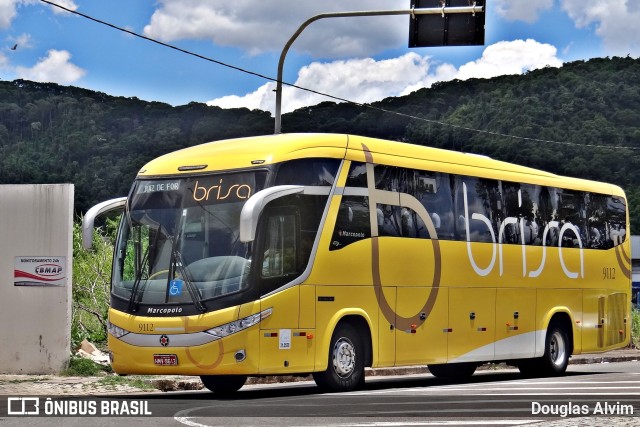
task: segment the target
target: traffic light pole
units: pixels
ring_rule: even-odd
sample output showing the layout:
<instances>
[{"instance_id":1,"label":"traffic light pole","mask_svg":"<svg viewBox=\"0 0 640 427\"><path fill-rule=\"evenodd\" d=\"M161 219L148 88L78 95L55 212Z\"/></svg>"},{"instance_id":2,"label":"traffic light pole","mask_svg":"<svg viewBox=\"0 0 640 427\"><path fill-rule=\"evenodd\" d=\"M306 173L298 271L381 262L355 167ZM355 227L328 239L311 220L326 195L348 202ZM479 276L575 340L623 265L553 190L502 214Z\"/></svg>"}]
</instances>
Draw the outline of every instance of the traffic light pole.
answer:
<instances>
[{"instance_id":1,"label":"traffic light pole","mask_svg":"<svg viewBox=\"0 0 640 427\"><path fill-rule=\"evenodd\" d=\"M320 14L310 18L302 24L285 45L281 53L278 64L276 88L275 126L274 133L277 134L281 133L281 123L282 83L283 68L286 55L290 47L306 27L312 23L321 19L369 16L382 16L409 15L413 17L417 15L433 15L442 14L443 18L445 14L472 14L484 12L484 6L476 6L474 2L474 6L464 7L422 8L418 9L394 10L366 11L341 12Z\"/></svg>"}]
</instances>

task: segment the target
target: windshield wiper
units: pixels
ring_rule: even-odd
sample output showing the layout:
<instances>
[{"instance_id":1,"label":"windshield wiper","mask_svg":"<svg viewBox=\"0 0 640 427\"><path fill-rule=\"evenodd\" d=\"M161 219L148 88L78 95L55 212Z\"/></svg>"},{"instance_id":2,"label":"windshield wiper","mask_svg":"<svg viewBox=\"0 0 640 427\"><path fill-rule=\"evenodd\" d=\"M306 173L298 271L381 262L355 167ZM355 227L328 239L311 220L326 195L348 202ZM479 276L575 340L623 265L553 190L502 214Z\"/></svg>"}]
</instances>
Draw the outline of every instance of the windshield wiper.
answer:
<instances>
[{"instance_id":1,"label":"windshield wiper","mask_svg":"<svg viewBox=\"0 0 640 427\"><path fill-rule=\"evenodd\" d=\"M140 269L136 268L134 281L129 299L128 307L128 311L132 312L137 309L136 297L137 297L139 285L142 279L142 273L148 262L149 252L150 245L146 249L142 260L139 264L134 261L134 266ZM131 208L130 206L132 198L130 193L126 200L125 207L123 214L131 233L135 232L131 215ZM137 244L135 249L136 255L134 258L137 258L138 248Z\"/></svg>"},{"instance_id":2,"label":"windshield wiper","mask_svg":"<svg viewBox=\"0 0 640 427\"><path fill-rule=\"evenodd\" d=\"M200 293L194 284L190 273L184 265L184 261L180 252L177 247L178 243L182 236L185 225L186 214L186 210L183 210L182 219L180 222L176 237L169 237L171 240L171 257L173 260L173 264L170 264L170 270L169 284L175 270L175 267L178 267L193 302L196 308L203 313L207 311L206 307L203 305Z\"/></svg>"},{"instance_id":3,"label":"windshield wiper","mask_svg":"<svg viewBox=\"0 0 640 427\"><path fill-rule=\"evenodd\" d=\"M183 259L181 254L175 246L175 243L172 249L172 256L174 260L174 265L178 268L196 308L203 313L208 311L202 302L201 296L198 289L194 284L190 273L186 267L185 267Z\"/></svg>"},{"instance_id":4,"label":"windshield wiper","mask_svg":"<svg viewBox=\"0 0 640 427\"><path fill-rule=\"evenodd\" d=\"M155 235L153 243L149 243L146 249L139 267L135 273L135 278L131 293L129 300L128 309L129 312L133 312L137 310L138 305L140 301L139 302L138 294L141 298L142 293L139 292L140 284L142 280L145 269L149 261L149 253L152 246L156 247L160 234L159 230ZM129 230L134 230L131 226ZM147 282L145 280L145 287Z\"/></svg>"},{"instance_id":5,"label":"windshield wiper","mask_svg":"<svg viewBox=\"0 0 640 427\"><path fill-rule=\"evenodd\" d=\"M140 265L140 270L136 271L136 275L129 300L128 311L132 312L136 311L139 301L136 301L137 297L139 293L139 286L142 279L144 269L145 269L148 262L149 254L149 247L147 247L142 261Z\"/></svg>"}]
</instances>

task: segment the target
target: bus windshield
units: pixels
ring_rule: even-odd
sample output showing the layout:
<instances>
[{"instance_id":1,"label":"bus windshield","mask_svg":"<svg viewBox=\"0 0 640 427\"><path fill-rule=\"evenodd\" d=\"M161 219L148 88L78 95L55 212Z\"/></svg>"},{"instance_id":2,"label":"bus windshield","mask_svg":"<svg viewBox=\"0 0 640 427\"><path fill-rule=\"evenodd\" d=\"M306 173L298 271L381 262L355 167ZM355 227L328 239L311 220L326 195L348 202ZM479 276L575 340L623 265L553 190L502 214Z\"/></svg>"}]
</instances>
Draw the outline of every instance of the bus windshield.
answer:
<instances>
[{"instance_id":1,"label":"bus windshield","mask_svg":"<svg viewBox=\"0 0 640 427\"><path fill-rule=\"evenodd\" d=\"M248 244L239 241L239 220L242 207L249 197L264 187L267 171L248 172L137 181L131 191L124 219L121 224L112 276L112 296L128 302L128 311L135 312L139 304L152 305L175 305L194 304L203 313L205 301L240 292L248 287L248 275L251 262Z\"/></svg>"}]
</instances>

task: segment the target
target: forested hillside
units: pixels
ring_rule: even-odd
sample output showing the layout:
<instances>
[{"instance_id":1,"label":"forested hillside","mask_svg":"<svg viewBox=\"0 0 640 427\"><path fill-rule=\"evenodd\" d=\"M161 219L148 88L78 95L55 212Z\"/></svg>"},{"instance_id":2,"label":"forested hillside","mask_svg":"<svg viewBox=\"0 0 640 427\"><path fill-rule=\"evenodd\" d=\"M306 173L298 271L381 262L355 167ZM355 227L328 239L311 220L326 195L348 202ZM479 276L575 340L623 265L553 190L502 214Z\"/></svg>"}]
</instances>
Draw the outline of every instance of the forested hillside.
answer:
<instances>
[{"instance_id":1,"label":"forested hillside","mask_svg":"<svg viewBox=\"0 0 640 427\"><path fill-rule=\"evenodd\" d=\"M629 58L606 58L569 63L560 68L548 68L517 76L440 83L404 97L390 98L366 107L343 104L326 103L298 110L283 117L283 132L345 132L477 153L566 175L606 181L622 186L628 193L634 234L640 234L640 61ZM18 80L13 82L0 82L0 183L39 183L70 182L76 184L76 206L80 212L98 201L125 194L138 169L151 158L179 148L217 139L273 133L273 120L267 112L243 109L225 110L196 103L175 107L166 104L112 96L83 89ZM421 117L421 121L381 110Z\"/></svg>"}]
</instances>

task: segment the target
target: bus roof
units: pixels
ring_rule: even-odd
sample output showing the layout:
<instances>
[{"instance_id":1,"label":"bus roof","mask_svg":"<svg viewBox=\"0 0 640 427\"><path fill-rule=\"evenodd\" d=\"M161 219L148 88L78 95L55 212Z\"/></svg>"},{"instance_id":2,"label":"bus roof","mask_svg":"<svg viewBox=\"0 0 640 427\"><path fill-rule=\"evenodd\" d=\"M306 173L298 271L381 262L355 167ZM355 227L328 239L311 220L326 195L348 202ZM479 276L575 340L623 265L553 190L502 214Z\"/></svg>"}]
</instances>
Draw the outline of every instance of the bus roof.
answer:
<instances>
[{"instance_id":1,"label":"bus roof","mask_svg":"<svg viewBox=\"0 0 640 427\"><path fill-rule=\"evenodd\" d=\"M368 150L373 158L373 162L411 168L437 171L509 181L523 182L624 196L622 189L613 185L580 179L560 176L540 170L497 160L484 156L400 142L343 134L327 134L300 133L261 136L215 141L179 150L159 157L146 164L139 172L138 178L212 171L232 170L278 163L289 160L304 158L338 158L365 162Z\"/></svg>"}]
</instances>

